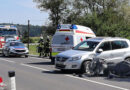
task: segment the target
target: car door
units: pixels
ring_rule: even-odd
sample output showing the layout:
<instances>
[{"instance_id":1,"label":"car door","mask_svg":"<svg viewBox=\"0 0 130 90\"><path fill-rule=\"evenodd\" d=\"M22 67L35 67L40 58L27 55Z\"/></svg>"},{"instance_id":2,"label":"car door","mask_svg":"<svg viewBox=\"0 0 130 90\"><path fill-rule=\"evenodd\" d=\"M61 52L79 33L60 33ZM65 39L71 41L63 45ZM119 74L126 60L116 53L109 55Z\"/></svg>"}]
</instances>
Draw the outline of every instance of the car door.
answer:
<instances>
[{"instance_id":1,"label":"car door","mask_svg":"<svg viewBox=\"0 0 130 90\"><path fill-rule=\"evenodd\" d=\"M123 61L123 60L125 53L126 49L127 51L126 47L127 47L124 41L118 40L113 41L111 42L112 46L112 56L113 60L117 63Z\"/></svg>"},{"instance_id":2,"label":"car door","mask_svg":"<svg viewBox=\"0 0 130 90\"><path fill-rule=\"evenodd\" d=\"M103 42L99 47L96 52L96 58L99 58L107 60L107 62L111 62L109 63L113 62L112 56L111 53L111 44L108 40L108 42ZM98 52L99 49L103 50L101 51L103 52Z\"/></svg>"}]
</instances>

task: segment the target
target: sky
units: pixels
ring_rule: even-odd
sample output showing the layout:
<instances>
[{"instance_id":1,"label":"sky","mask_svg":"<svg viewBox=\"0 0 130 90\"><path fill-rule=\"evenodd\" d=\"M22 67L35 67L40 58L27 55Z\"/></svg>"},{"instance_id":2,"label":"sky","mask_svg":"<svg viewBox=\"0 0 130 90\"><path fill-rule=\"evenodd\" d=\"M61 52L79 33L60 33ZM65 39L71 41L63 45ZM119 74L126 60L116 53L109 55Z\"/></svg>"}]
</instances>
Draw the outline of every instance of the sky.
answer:
<instances>
[{"instance_id":1,"label":"sky","mask_svg":"<svg viewBox=\"0 0 130 90\"><path fill-rule=\"evenodd\" d=\"M28 20L30 20L30 24L35 25L46 25L49 21L48 16L49 16L47 12L43 12L42 10L42 12L35 6L38 5L34 2L32 1L34 0L0 0L0 11L1 9L0 16L0 23L9 23L18 24L22 24L26 25Z\"/></svg>"}]
</instances>

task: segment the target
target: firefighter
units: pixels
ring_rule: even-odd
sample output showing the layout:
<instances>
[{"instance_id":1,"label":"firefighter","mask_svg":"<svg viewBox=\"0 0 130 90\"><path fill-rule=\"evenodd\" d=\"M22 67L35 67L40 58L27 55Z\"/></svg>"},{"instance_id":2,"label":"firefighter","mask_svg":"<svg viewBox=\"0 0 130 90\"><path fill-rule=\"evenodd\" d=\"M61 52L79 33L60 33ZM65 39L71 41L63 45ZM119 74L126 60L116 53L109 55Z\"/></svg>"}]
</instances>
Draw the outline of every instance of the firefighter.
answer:
<instances>
[{"instance_id":1,"label":"firefighter","mask_svg":"<svg viewBox=\"0 0 130 90\"><path fill-rule=\"evenodd\" d=\"M43 56L44 54L44 44L43 37L40 37L40 40L37 42L39 43L38 48L39 57Z\"/></svg>"},{"instance_id":2,"label":"firefighter","mask_svg":"<svg viewBox=\"0 0 130 90\"><path fill-rule=\"evenodd\" d=\"M47 39L44 45L45 51L45 57L49 56L50 58L50 43L49 36L47 36Z\"/></svg>"}]
</instances>

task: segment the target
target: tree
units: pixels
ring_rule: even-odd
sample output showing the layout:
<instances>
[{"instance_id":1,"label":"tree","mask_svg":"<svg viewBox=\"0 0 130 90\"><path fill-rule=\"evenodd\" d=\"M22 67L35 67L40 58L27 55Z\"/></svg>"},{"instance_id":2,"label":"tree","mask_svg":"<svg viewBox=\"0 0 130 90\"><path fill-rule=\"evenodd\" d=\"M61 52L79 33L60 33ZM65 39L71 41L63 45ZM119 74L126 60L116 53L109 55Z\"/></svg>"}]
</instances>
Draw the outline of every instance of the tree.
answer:
<instances>
[{"instance_id":1,"label":"tree","mask_svg":"<svg viewBox=\"0 0 130 90\"><path fill-rule=\"evenodd\" d=\"M71 1L68 0L32 0L38 4L38 8L42 11L49 11L50 15L49 13L49 17L52 22L52 26L57 26L61 21L62 23L63 17L63 15L65 11L67 8L68 3Z\"/></svg>"},{"instance_id":2,"label":"tree","mask_svg":"<svg viewBox=\"0 0 130 90\"><path fill-rule=\"evenodd\" d=\"M52 27L48 27L47 33L52 34L54 33L54 30L53 30L56 26L57 24L62 23L78 24L86 26L92 28L98 37L99 36L111 36L116 37L114 36L129 38L130 30L130 13L129 8L130 10L130 5L128 2L128 0L34 0L34 2L38 3L38 7L42 10L45 10L50 12L50 20L52 21L52 25L49 25Z\"/></svg>"}]
</instances>

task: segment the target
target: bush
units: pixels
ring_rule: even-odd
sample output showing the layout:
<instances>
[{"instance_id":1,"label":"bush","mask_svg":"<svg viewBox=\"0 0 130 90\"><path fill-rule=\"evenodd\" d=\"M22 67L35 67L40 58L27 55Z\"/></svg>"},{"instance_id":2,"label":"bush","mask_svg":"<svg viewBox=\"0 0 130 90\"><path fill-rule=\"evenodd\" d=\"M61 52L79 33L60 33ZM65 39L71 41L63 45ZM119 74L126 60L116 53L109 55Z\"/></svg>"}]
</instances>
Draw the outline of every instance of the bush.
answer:
<instances>
[{"instance_id":1,"label":"bush","mask_svg":"<svg viewBox=\"0 0 130 90\"><path fill-rule=\"evenodd\" d=\"M28 43L28 38L23 38L22 41L24 43ZM31 38L29 38L30 43L34 43L34 40Z\"/></svg>"}]
</instances>

